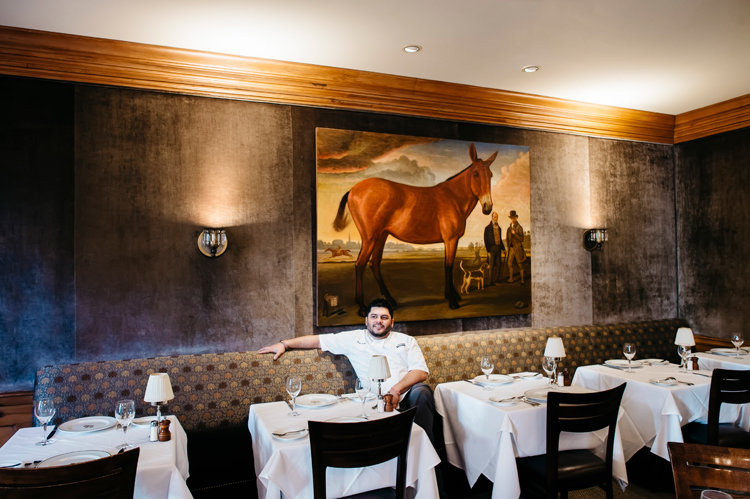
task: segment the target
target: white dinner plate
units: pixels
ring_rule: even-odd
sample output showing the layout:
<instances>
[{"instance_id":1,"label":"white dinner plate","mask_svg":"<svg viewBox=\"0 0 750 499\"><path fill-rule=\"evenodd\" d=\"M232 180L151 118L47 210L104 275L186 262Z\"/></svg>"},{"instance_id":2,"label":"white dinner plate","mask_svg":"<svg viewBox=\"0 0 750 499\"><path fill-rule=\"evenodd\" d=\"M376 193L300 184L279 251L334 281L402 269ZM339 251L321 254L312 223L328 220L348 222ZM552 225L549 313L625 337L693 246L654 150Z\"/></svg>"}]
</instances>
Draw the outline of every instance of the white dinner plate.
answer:
<instances>
[{"instance_id":1,"label":"white dinner plate","mask_svg":"<svg viewBox=\"0 0 750 499\"><path fill-rule=\"evenodd\" d=\"M657 365L661 364L666 365L670 363L664 359L650 358L646 358L648 359L641 359L640 361L645 364Z\"/></svg>"},{"instance_id":2,"label":"white dinner plate","mask_svg":"<svg viewBox=\"0 0 750 499\"><path fill-rule=\"evenodd\" d=\"M512 377L506 375L498 374L491 374L488 381L487 376L482 375L475 377L473 381L475 384L496 386L514 382Z\"/></svg>"},{"instance_id":3,"label":"white dinner plate","mask_svg":"<svg viewBox=\"0 0 750 499\"><path fill-rule=\"evenodd\" d=\"M133 425L138 426L150 426L152 421L156 420L158 416L150 416L146 417L143 417L134 419L132 422Z\"/></svg>"},{"instance_id":4,"label":"white dinner plate","mask_svg":"<svg viewBox=\"0 0 750 499\"><path fill-rule=\"evenodd\" d=\"M628 361L623 359L611 359L613 360L608 360L604 362L607 366L615 367L621 369L628 369ZM633 360L630 364L632 368L642 368L643 366L642 362Z\"/></svg>"},{"instance_id":5,"label":"white dinner plate","mask_svg":"<svg viewBox=\"0 0 750 499\"><path fill-rule=\"evenodd\" d=\"M303 429L302 431L295 432L291 430L276 430L277 433L283 433L286 431L290 432L280 436L276 435L272 433L274 439L287 441L298 440L306 437L309 433L307 429Z\"/></svg>"},{"instance_id":6,"label":"white dinner plate","mask_svg":"<svg viewBox=\"0 0 750 499\"><path fill-rule=\"evenodd\" d=\"M512 377L522 379L522 380L535 379L542 377L542 374L539 372L523 372L519 373L515 373L511 375Z\"/></svg>"},{"instance_id":7,"label":"white dinner plate","mask_svg":"<svg viewBox=\"0 0 750 499\"><path fill-rule=\"evenodd\" d=\"M38 468L42 468L67 465L91 461L110 456L112 455L108 452L99 450L91 450L87 451L78 451L67 453L52 457L39 463Z\"/></svg>"},{"instance_id":8,"label":"white dinner plate","mask_svg":"<svg viewBox=\"0 0 750 499\"><path fill-rule=\"evenodd\" d=\"M649 381L653 384L660 386L675 386L679 384L679 382L675 380L661 379L652 379Z\"/></svg>"},{"instance_id":9,"label":"white dinner plate","mask_svg":"<svg viewBox=\"0 0 750 499\"><path fill-rule=\"evenodd\" d=\"M21 461L13 460L2 460L4 461L0 461L0 468L13 468L21 466L23 464Z\"/></svg>"},{"instance_id":10,"label":"white dinner plate","mask_svg":"<svg viewBox=\"0 0 750 499\"><path fill-rule=\"evenodd\" d=\"M347 393L340 396L343 398L345 398L355 402L361 403L362 402L357 393ZM368 393L368 394L365 400L371 400L375 398L377 396L373 393Z\"/></svg>"},{"instance_id":11,"label":"white dinner plate","mask_svg":"<svg viewBox=\"0 0 750 499\"><path fill-rule=\"evenodd\" d=\"M528 390L524 394L527 398L533 401L541 402L546 403L548 394L551 391L561 392L562 390L555 389L554 387L543 387L545 388L540 388Z\"/></svg>"},{"instance_id":12,"label":"white dinner plate","mask_svg":"<svg viewBox=\"0 0 750 499\"><path fill-rule=\"evenodd\" d=\"M737 356L737 349L733 348L714 348L710 350L710 352L718 355L727 356ZM746 350L740 349L739 354L741 356L747 354Z\"/></svg>"},{"instance_id":13,"label":"white dinner plate","mask_svg":"<svg viewBox=\"0 0 750 499\"><path fill-rule=\"evenodd\" d=\"M490 401L499 406L511 406L515 405L518 401L515 397L511 400L507 400L507 397L490 397Z\"/></svg>"},{"instance_id":14,"label":"white dinner plate","mask_svg":"<svg viewBox=\"0 0 750 499\"><path fill-rule=\"evenodd\" d=\"M366 421L365 419L360 416L340 416L342 417L337 417L326 420L326 422L345 423L356 423Z\"/></svg>"},{"instance_id":15,"label":"white dinner plate","mask_svg":"<svg viewBox=\"0 0 750 499\"><path fill-rule=\"evenodd\" d=\"M307 408L316 408L329 406L337 403L338 399L336 396L328 394L307 394L296 398L296 407Z\"/></svg>"},{"instance_id":16,"label":"white dinner plate","mask_svg":"<svg viewBox=\"0 0 750 499\"><path fill-rule=\"evenodd\" d=\"M115 418L106 416L91 416L68 421L59 425L59 430L65 432L76 432L74 433L101 431L115 426L117 422Z\"/></svg>"}]
</instances>

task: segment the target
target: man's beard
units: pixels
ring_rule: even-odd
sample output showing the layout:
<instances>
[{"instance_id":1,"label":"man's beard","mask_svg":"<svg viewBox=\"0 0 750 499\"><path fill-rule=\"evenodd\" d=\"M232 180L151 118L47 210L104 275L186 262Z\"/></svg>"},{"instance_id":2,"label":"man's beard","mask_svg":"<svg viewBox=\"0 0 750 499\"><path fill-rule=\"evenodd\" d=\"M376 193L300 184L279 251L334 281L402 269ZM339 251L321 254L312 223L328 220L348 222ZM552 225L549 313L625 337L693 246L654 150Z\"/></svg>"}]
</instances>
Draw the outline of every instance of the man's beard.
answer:
<instances>
[{"instance_id":1,"label":"man's beard","mask_svg":"<svg viewBox=\"0 0 750 499\"><path fill-rule=\"evenodd\" d=\"M392 328L392 326L386 329L381 333L375 333L373 330L371 326L367 326L367 329L370 335L378 339L386 337L390 332Z\"/></svg>"}]
</instances>

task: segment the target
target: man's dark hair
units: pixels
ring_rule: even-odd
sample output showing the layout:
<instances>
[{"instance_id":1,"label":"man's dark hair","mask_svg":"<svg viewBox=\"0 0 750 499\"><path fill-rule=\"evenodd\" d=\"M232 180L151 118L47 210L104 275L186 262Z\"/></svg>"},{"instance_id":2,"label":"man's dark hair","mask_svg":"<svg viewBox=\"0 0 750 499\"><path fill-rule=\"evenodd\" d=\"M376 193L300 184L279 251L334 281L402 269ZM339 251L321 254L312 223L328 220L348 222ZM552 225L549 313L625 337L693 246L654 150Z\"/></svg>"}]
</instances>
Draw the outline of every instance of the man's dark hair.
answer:
<instances>
[{"instance_id":1,"label":"man's dark hair","mask_svg":"<svg viewBox=\"0 0 750 499\"><path fill-rule=\"evenodd\" d=\"M387 300L382 298L378 298L369 303L368 307L367 316L370 313L372 308L387 308L392 319L393 317L393 310L391 304Z\"/></svg>"}]
</instances>

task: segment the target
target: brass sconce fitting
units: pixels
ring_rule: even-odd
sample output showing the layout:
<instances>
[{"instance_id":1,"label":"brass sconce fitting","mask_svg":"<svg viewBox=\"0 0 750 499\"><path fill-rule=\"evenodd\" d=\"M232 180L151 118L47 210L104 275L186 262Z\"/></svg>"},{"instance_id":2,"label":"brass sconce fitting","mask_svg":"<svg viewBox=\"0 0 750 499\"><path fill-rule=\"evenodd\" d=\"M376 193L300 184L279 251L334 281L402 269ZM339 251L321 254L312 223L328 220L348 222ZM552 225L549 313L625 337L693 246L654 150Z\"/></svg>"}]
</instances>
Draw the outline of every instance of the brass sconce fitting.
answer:
<instances>
[{"instance_id":1,"label":"brass sconce fitting","mask_svg":"<svg viewBox=\"0 0 750 499\"><path fill-rule=\"evenodd\" d=\"M589 229L584 232L583 237L583 247L588 251L601 250L602 244L603 242L608 241L607 229Z\"/></svg>"},{"instance_id":2,"label":"brass sconce fitting","mask_svg":"<svg viewBox=\"0 0 750 499\"><path fill-rule=\"evenodd\" d=\"M226 250L228 243L227 244L226 230L218 229L206 229L198 236L198 247L200 252L207 257L217 257L223 254Z\"/></svg>"}]
</instances>

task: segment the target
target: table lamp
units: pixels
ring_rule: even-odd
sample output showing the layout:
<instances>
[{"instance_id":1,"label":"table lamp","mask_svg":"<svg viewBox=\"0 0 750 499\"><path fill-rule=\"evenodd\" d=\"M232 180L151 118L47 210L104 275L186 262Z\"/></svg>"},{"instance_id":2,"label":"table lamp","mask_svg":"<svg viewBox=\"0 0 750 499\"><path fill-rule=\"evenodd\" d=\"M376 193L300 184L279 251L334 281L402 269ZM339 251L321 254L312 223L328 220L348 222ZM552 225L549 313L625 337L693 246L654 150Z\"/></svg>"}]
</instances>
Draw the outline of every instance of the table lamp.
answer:
<instances>
[{"instance_id":1,"label":"table lamp","mask_svg":"<svg viewBox=\"0 0 750 499\"><path fill-rule=\"evenodd\" d=\"M687 372L687 366L686 359L692 349L688 348L695 345L693 333L691 329L686 327L680 327L677 331L675 341L675 345L678 345L678 354L680 355L682 362L680 367L684 367Z\"/></svg>"},{"instance_id":2,"label":"table lamp","mask_svg":"<svg viewBox=\"0 0 750 499\"><path fill-rule=\"evenodd\" d=\"M381 391L381 383L391 377L391 375L386 357L382 355L376 355L372 356L368 372L368 376L370 380L378 382L378 397L377 402L378 412L384 412L384 400Z\"/></svg>"},{"instance_id":3,"label":"table lamp","mask_svg":"<svg viewBox=\"0 0 750 499\"><path fill-rule=\"evenodd\" d=\"M554 359L553 370L553 379L557 382L557 362L562 358L566 357L566 355L563 343L562 338L558 337L550 337L547 341L546 347L544 352L544 356Z\"/></svg>"},{"instance_id":4,"label":"table lamp","mask_svg":"<svg viewBox=\"0 0 750 499\"><path fill-rule=\"evenodd\" d=\"M161 416L160 406L175 398L174 395L168 374L164 373L150 374L144 397L144 401L156 406L157 408L157 421L161 422L162 417Z\"/></svg>"}]
</instances>

